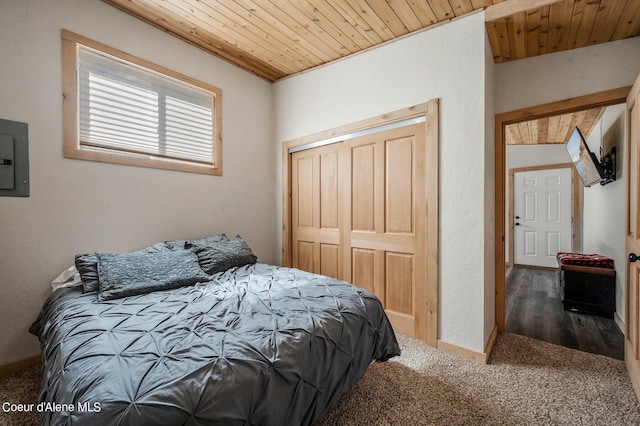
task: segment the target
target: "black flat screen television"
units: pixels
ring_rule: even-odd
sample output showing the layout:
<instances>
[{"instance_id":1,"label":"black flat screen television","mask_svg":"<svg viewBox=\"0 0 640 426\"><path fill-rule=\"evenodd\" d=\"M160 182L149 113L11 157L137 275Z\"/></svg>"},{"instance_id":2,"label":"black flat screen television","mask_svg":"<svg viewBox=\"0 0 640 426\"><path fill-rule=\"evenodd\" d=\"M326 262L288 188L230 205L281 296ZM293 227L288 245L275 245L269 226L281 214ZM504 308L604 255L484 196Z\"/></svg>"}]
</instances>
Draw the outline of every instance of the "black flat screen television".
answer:
<instances>
[{"instance_id":1,"label":"black flat screen television","mask_svg":"<svg viewBox=\"0 0 640 426\"><path fill-rule=\"evenodd\" d=\"M602 181L603 171L599 161L595 155L590 151L584 137L577 126L572 133L565 146L578 173L585 187L591 186Z\"/></svg>"}]
</instances>

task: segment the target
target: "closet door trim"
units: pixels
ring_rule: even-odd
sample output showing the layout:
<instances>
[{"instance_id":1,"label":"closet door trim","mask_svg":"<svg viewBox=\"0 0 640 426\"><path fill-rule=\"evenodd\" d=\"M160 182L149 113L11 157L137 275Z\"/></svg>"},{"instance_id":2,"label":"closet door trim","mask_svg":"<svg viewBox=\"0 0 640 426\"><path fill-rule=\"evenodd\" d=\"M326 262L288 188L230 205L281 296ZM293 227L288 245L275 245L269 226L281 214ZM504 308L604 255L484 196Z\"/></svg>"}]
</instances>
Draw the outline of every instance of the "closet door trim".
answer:
<instances>
[{"instance_id":1,"label":"closet door trim","mask_svg":"<svg viewBox=\"0 0 640 426\"><path fill-rule=\"evenodd\" d=\"M426 122L426 115L421 115L416 117L401 120L372 127L336 136L330 137L329 138L296 146L288 147L288 153L290 154L301 151L316 148L322 146L345 141L376 133L412 125Z\"/></svg>"}]
</instances>

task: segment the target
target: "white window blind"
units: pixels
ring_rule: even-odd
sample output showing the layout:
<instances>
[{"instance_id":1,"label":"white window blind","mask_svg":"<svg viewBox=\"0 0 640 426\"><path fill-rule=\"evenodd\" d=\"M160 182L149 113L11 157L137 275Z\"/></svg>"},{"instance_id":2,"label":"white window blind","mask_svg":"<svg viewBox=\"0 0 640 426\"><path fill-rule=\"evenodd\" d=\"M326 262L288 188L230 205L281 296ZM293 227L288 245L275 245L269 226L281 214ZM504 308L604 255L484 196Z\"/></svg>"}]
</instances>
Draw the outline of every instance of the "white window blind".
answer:
<instances>
[{"instance_id":1,"label":"white window blind","mask_svg":"<svg viewBox=\"0 0 640 426\"><path fill-rule=\"evenodd\" d=\"M200 163L212 165L215 157L214 122L215 94L206 90L83 46L78 46L79 133L81 149L85 149L136 156L152 157Z\"/></svg>"}]
</instances>

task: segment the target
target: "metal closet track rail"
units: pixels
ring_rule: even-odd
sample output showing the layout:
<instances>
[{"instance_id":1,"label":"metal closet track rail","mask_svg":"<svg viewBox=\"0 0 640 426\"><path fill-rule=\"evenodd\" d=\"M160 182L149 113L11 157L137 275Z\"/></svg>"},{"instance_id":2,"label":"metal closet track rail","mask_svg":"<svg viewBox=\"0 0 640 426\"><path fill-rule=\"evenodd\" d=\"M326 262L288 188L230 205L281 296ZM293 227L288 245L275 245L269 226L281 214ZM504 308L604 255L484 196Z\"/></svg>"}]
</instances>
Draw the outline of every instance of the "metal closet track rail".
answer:
<instances>
[{"instance_id":1,"label":"metal closet track rail","mask_svg":"<svg viewBox=\"0 0 640 426\"><path fill-rule=\"evenodd\" d=\"M415 117L384 124L332 137L289 148L288 153L290 154L301 151L340 142L380 132L394 129L415 124L426 122L426 115L421 115Z\"/></svg>"}]
</instances>

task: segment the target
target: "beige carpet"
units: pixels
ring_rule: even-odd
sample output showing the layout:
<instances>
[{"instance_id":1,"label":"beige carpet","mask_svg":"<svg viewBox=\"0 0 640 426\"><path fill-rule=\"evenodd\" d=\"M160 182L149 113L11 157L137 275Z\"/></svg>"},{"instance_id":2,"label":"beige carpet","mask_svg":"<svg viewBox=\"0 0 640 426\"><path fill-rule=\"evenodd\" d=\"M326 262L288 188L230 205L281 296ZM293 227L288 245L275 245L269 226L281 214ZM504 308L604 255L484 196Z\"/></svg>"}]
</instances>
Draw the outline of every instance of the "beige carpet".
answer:
<instances>
[{"instance_id":1,"label":"beige carpet","mask_svg":"<svg viewBox=\"0 0 640 426\"><path fill-rule=\"evenodd\" d=\"M364 378L351 389L322 421L321 425L593 425L640 425L640 406L633 390L623 361L549 344L521 336L504 333L499 335L488 365L481 365L429 347L417 340L404 337L398 338L404 354L392 362L372 365Z\"/></svg>"},{"instance_id":2,"label":"beige carpet","mask_svg":"<svg viewBox=\"0 0 640 426\"><path fill-rule=\"evenodd\" d=\"M417 340L398 336L404 355L386 363L374 363L363 377L317 425L619 425L640 425L640 405L634 393L623 362L610 358L561 347L520 336L505 333L499 335L488 365L481 365L429 347ZM0 402L37 402L39 374L37 367L0 378ZM0 425L37 424L37 418L10 416L0 411Z\"/></svg>"}]
</instances>

